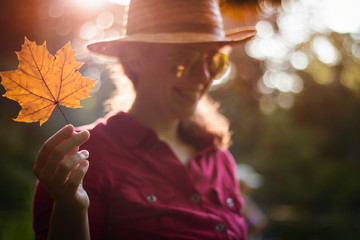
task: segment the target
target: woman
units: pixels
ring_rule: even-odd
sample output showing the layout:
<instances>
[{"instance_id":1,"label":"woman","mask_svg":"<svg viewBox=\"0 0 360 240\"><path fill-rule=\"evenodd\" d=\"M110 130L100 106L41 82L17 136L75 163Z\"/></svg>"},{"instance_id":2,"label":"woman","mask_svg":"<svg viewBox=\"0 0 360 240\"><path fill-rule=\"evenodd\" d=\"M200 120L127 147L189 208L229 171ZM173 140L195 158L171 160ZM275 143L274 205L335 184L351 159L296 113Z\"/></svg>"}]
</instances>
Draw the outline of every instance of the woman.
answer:
<instances>
[{"instance_id":1,"label":"woman","mask_svg":"<svg viewBox=\"0 0 360 240\"><path fill-rule=\"evenodd\" d=\"M136 93L135 99L128 112L118 112L87 126L75 130L68 124L45 143L39 153L33 169L39 180L35 193L34 210L34 226L36 237L40 239L94 239L246 239L245 223L241 213L242 201L240 197L234 171L234 160L226 148L229 141L227 120L212 107L199 104L200 99L206 103L206 93L213 81L221 76L228 67L226 54L230 46L241 43L255 34L252 28L241 28L225 36L218 4L215 0L132 0L129 7L124 37L116 40L91 44L87 48L98 54L117 57L122 65L124 72L132 82Z\"/></svg>"}]
</instances>

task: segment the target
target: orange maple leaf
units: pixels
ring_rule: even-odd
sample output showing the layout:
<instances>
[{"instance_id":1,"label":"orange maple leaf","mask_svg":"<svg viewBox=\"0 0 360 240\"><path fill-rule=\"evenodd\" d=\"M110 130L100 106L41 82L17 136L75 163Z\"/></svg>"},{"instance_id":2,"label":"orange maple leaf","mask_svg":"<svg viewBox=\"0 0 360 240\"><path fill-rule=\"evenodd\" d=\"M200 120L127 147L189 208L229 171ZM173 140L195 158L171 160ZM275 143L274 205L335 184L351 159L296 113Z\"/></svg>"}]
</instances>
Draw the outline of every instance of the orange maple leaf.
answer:
<instances>
[{"instance_id":1,"label":"orange maple leaf","mask_svg":"<svg viewBox=\"0 0 360 240\"><path fill-rule=\"evenodd\" d=\"M89 92L93 87L96 81L83 77L78 70L84 64L75 61L75 52L71 47L70 43L68 43L56 53L55 57L50 54L46 47L46 42L39 46L25 38L25 41L20 52L16 52L19 61L18 70L0 72L2 79L2 84L5 88L6 92L3 96L16 101L23 107L15 121L32 122L40 121L40 126L47 121L55 107L61 105L68 107L75 108L81 107L80 100L89 97Z\"/></svg>"}]
</instances>

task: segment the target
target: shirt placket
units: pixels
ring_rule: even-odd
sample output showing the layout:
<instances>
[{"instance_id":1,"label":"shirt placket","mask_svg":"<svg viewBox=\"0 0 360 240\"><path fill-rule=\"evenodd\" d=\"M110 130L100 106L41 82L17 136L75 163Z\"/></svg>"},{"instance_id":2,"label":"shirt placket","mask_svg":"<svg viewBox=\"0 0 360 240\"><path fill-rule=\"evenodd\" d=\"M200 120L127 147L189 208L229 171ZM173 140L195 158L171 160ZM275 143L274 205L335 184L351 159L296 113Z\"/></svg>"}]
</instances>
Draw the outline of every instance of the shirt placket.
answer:
<instances>
[{"instance_id":1,"label":"shirt placket","mask_svg":"<svg viewBox=\"0 0 360 240\"><path fill-rule=\"evenodd\" d=\"M196 185L193 181L194 177L190 176L195 173L191 168L191 164L195 161L197 156L201 158L200 154L196 154L190 162L190 168L188 168L178 160L170 148L165 144L160 141L151 151L147 153L147 157L148 161L152 161L151 165L156 169L155 172L161 175L166 179L176 188L181 190L180 192L184 194L189 204L195 209L201 210L209 212L209 231L213 232L217 239L229 239L229 235L227 233L227 228L226 221L220 212L215 212L208 209L212 209L203 205L203 197L196 187Z\"/></svg>"}]
</instances>

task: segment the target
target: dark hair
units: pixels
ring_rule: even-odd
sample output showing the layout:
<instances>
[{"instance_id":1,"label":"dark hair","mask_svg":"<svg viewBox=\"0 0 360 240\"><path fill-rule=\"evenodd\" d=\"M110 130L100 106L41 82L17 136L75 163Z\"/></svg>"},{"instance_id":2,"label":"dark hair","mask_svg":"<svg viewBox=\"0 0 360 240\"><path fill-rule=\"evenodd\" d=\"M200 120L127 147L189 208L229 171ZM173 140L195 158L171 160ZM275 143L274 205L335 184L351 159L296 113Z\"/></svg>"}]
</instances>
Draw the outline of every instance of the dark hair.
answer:
<instances>
[{"instance_id":1,"label":"dark hair","mask_svg":"<svg viewBox=\"0 0 360 240\"><path fill-rule=\"evenodd\" d=\"M199 102L195 113L191 116L180 121L179 134L182 139L187 142L201 142L206 141L210 136L213 140L215 145L218 149L226 149L230 146L231 142L231 133L229 127L229 121L224 115L219 112L219 108L220 104L211 99L208 95L204 95Z\"/></svg>"}]
</instances>

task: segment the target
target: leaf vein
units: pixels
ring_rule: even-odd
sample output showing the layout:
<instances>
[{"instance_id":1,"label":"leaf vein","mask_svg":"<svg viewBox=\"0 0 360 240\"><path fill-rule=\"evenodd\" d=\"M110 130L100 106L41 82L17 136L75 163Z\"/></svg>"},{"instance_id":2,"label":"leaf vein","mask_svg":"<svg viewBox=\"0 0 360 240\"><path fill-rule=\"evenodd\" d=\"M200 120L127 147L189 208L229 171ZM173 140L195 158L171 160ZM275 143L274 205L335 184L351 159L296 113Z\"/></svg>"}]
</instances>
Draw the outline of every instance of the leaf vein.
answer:
<instances>
[{"instance_id":1,"label":"leaf vein","mask_svg":"<svg viewBox=\"0 0 360 240\"><path fill-rule=\"evenodd\" d=\"M30 51L32 57L35 63L36 67L40 74L41 78L41 79L44 83L47 89L52 97L55 103L56 100L50 89L45 80L40 70L39 69L39 68L36 61L34 57L34 55L32 51Z\"/></svg>"},{"instance_id":2,"label":"leaf vein","mask_svg":"<svg viewBox=\"0 0 360 240\"><path fill-rule=\"evenodd\" d=\"M79 88L65 96L60 100L58 101L61 102L65 99L74 94L80 90L88 87L90 84L86 84L88 85L85 85Z\"/></svg>"},{"instance_id":3,"label":"leaf vein","mask_svg":"<svg viewBox=\"0 0 360 240\"><path fill-rule=\"evenodd\" d=\"M40 98L53 102L54 102L53 100L37 94L33 92L32 92L25 87L21 85L16 81L11 78L7 78L13 82L19 87L23 89L28 92L28 93Z\"/></svg>"}]
</instances>

